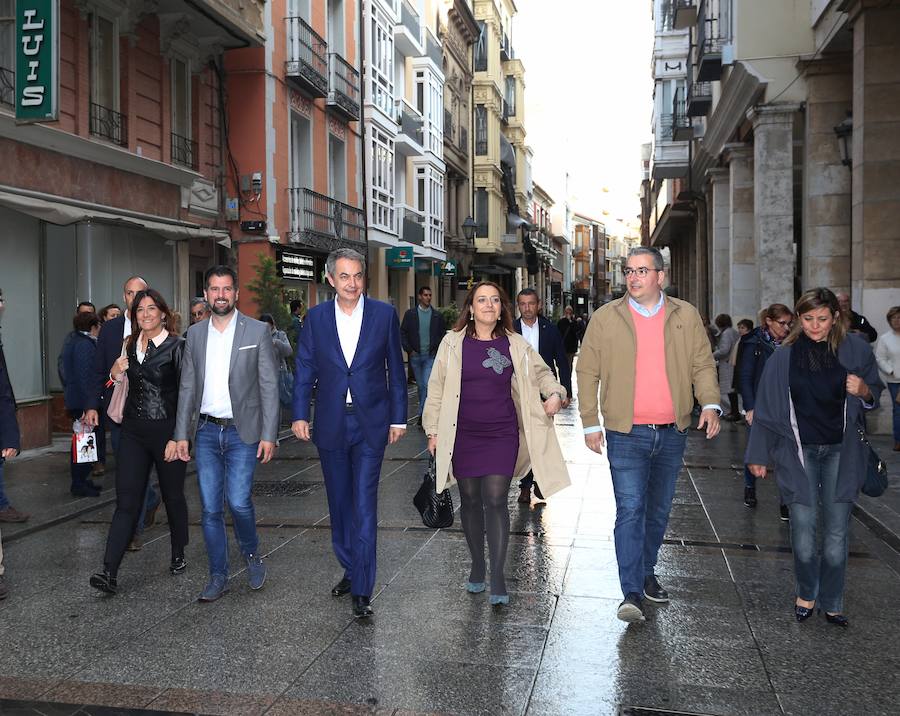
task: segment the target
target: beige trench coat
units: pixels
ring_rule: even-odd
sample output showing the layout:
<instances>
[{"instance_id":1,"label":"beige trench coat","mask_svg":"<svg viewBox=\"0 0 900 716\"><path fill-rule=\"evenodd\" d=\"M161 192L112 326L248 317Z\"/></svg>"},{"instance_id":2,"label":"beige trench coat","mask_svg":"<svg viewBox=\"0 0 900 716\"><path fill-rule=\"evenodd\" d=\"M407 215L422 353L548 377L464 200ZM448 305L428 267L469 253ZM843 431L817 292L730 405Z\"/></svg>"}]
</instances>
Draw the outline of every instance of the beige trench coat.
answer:
<instances>
[{"instance_id":1,"label":"beige trench coat","mask_svg":"<svg viewBox=\"0 0 900 716\"><path fill-rule=\"evenodd\" d=\"M538 353L517 333L508 334L514 370L512 385L512 397L515 404L519 426L519 449L514 476L521 479L531 469L543 495L547 497L569 486L570 480L554 428L553 419L546 416L541 397L557 392L565 399L566 391L557 381ZM427 435L437 435L436 466L436 487L438 492L455 482L451 469L460 399L463 331L449 331L441 342L433 364L423 416L423 427Z\"/></svg>"}]
</instances>

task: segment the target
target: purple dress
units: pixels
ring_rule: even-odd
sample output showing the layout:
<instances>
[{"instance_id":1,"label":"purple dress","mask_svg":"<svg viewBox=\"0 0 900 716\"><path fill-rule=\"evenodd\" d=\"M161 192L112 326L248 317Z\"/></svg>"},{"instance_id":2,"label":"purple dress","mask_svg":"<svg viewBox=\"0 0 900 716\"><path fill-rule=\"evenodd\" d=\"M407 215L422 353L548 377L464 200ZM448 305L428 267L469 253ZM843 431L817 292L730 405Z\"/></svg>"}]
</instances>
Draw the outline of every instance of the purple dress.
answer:
<instances>
[{"instance_id":1,"label":"purple dress","mask_svg":"<svg viewBox=\"0 0 900 716\"><path fill-rule=\"evenodd\" d=\"M455 442L452 460L453 473L456 478L468 478L496 474L512 477L518 454L518 420L511 392L511 383L514 370L510 354L509 341L505 336L488 341L480 341L468 336L463 339L461 389Z\"/></svg>"}]
</instances>

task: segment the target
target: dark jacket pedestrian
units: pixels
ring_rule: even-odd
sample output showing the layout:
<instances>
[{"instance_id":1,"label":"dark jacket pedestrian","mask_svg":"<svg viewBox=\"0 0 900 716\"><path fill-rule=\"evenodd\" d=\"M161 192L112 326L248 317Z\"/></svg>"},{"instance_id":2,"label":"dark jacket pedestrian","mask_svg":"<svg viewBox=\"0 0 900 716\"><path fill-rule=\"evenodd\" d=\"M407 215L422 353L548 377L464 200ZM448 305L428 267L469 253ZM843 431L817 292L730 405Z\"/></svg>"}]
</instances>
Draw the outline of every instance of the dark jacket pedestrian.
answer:
<instances>
[{"instance_id":1,"label":"dark jacket pedestrian","mask_svg":"<svg viewBox=\"0 0 900 716\"><path fill-rule=\"evenodd\" d=\"M420 337L419 306L407 310L403 317L400 328L400 335L402 348L407 353L413 352L420 353ZM447 331L443 315L435 309L431 307L431 317L429 329L429 347L428 354L432 357L436 355L439 345Z\"/></svg>"},{"instance_id":2,"label":"dark jacket pedestrian","mask_svg":"<svg viewBox=\"0 0 900 716\"><path fill-rule=\"evenodd\" d=\"M99 318L94 313L82 313L75 316L74 325L77 335L69 344L63 358L64 369L67 380L64 391L64 400L66 409L74 420L81 420L86 411L97 407L97 388L95 380L96 338L100 328ZM88 478L94 466L90 463L77 463L75 457L71 455L71 482L70 491L73 496L98 496L101 489Z\"/></svg>"},{"instance_id":3,"label":"dark jacket pedestrian","mask_svg":"<svg viewBox=\"0 0 900 716\"><path fill-rule=\"evenodd\" d=\"M16 416L16 407L15 398L9 377L3 350L2 342L0 342L0 481L2 481L2 470L5 459L18 453L20 446L20 436ZM8 590L5 583L2 544L2 536L0 536L0 601L8 596Z\"/></svg>"},{"instance_id":4,"label":"dark jacket pedestrian","mask_svg":"<svg viewBox=\"0 0 900 716\"><path fill-rule=\"evenodd\" d=\"M543 316L537 316L539 335L539 347L538 352L553 374L565 388L568 396L572 395L571 373L562 336L556 326L548 319ZM522 334L521 318L516 318L513 325L516 332Z\"/></svg>"},{"instance_id":5,"label":"dark jacket pedestrian","mask_svg":"<svg viewBox=\"0 0 900 716\"><path fill-rule=\"evenodd\" d=\"M583 329L568 306L565 315L557 322L557 327L561 335L566 354L571 358L578 350L579 345L583 335Z\"/></svg>"},{"instance_id":6,"label":"dark jacket pedestrian","mask_svg":"<svg viewBox=\"0 0 900 716\"><path fill-rule=\"evenodd\" d=\"M807 292L798 301L795 312L798 322L782 346L768 359L758 386L751 430L745 460L754 476L765 477L767 465L774 465L775 475L784 503L790 506L790 528L796 580L795 618L801 622L808 618L815 606L826 612L830 623L846 627L847 619L842 615L844 584L848 551L850 514L866 475L868 448L861 438L865 431L864 412L877 407L883 387L872 350L865 338L847 332L837 300L832 291L822 288ZM816 534L822 533L821 556Z\"/></svg>"}]
</instances>

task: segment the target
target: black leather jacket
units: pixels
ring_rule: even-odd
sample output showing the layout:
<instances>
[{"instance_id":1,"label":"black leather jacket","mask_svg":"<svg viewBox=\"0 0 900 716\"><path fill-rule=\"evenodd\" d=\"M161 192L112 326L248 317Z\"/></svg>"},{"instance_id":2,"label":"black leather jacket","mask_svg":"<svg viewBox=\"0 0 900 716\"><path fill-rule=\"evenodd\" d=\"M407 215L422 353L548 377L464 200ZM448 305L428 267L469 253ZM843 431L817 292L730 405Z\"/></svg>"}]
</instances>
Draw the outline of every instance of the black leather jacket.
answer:
<instances>
[{"instance_id":1,"label":"black leather jacket","mask_svg":"<svg viewBox=\"0 0 900 716\"><path fill-rule=\"evenodd\" d=\"M158 348L150 341L143 363L138 363L135 346L130 346L127 353L129 362L128 374L129 388L123 418L150 420L174 420L176 416L181 367L185 344L185 339L170 334Z\"/></svg>"}]
</instances>

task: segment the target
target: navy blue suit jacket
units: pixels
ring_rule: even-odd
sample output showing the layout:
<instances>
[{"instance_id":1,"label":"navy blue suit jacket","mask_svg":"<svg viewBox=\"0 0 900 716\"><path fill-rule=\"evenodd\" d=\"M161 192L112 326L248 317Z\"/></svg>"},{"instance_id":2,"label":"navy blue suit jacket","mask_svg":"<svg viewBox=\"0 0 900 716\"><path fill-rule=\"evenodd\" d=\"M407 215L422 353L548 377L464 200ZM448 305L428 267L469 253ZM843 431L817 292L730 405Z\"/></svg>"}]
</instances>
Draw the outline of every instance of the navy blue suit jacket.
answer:
<instances>
[{"instance_id":1,"label":"navy blue suit jacket","mask_svg":"<svg viewBox=\"0 0 900 716\"><path fill-rule=\"evenodd\" d=\"M397 313L389 304L365 297L359 341L351 366L347 365L338 338L334 300L317 305L308 312L297 348L293 400L293 419L310 421L312 390L317 389L313 441L320 449L333 450L346 447L344 432L346 394L349 389L367 444L376 450L387 445L390 425L407 423L407 377L402 356Z\"/></svg>"},{"instance_id":2,"label":"navy blue suit jacket","mask_svg":"<svg viewBox=\"0 0 900 716\"><path fill-rule=\"evenodd\" d=\"M571 372L565 350L563 340L558 328L550 321L542 316L538 316L539 334L539 346L538 353L566 390L568 398L572 398ZM514 320L514 328L517 333L522 334L521 317Z\"/></svg>"},{"instance_id":3,"label":"navy blue suit jacket","mask_svg":"<svg viewBox=\"0 0 900 716\"><path fill-rule=\"evenodd\" d=\"M95 374L95 386L88 399L87 408L100 409L107 404L112 392L112 388L105 388L112 366L121 355L123 344L123 335L125 324L125 318L124 314L104 323L97 340L96 351L94 356Z\"/></svg>"}]
</instances>

